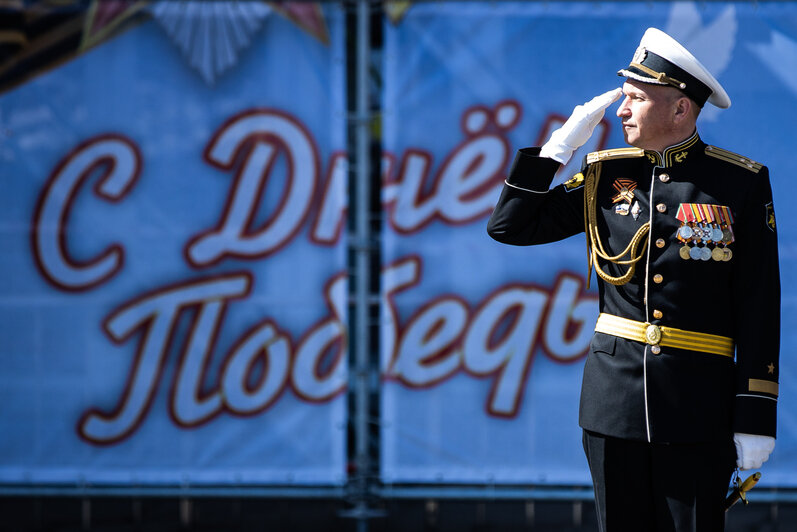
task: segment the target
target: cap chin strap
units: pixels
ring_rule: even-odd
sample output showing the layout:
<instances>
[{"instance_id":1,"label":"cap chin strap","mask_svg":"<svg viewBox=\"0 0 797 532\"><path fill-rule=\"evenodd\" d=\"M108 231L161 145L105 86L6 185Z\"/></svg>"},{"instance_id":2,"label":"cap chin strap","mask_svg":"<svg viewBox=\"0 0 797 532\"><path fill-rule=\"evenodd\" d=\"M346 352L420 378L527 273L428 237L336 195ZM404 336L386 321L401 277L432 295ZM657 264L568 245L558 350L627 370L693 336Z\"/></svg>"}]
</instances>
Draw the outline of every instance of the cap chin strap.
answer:
<instances>
[{"instance_id":1,"label":"cap chin strap","mask_svg":"<svg viewBox=\"0 0 797 532\"><path fill-rule=\"evenodd\" d=\"M668 76L662 72L658 72L648 67L638 63L632 62L629 66L640 70L651 76L661 83L665 83L681 90L686 89L686 83L680 81L674 78Z\"/></svg>"}]
</instances>

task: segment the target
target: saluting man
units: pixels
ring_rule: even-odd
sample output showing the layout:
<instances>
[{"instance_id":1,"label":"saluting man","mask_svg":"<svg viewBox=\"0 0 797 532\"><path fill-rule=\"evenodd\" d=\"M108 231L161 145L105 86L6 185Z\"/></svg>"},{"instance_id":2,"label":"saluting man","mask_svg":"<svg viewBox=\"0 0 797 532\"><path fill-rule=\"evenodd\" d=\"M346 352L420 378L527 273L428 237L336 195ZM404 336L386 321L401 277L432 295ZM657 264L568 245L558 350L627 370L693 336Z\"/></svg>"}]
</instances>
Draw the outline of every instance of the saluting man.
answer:
<instances>
[{"instance_id":1,"label":"saluting man","mask_svg":"<svg viewBox=\"0 0 797 532\"><path fill-rule=\"evenodd\" d=\"M758 469L774 449L778 387L780 292L775 216L767 167L746 157L704 143L696 129L696 120L705 102L727 109L731 102L723 87L689 51L659 29L647 29L629 66L619 71L626 83L580 106L542 147L519 149L487 231L497 241L514 245L544 245L586 231L589 269L594 267L599 280L600 314L584 369L579 416L585 452L592 476L601 531L719 531L724 529L724 501L734 468ZM581 171L566 182L549 190L554 174L589 137L608 106L623 96L618 113L627 147L588 154Z\"/></svg>"}]
</instances>

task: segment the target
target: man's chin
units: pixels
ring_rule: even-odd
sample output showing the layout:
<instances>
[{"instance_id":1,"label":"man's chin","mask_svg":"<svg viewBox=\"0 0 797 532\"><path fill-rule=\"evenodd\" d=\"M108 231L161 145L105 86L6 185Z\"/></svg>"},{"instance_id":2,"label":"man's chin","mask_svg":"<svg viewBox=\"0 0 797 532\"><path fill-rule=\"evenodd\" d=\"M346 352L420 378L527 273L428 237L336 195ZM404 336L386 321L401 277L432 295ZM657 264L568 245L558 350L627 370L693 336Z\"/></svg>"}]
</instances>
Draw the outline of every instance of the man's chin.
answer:
<instances>
[{"instance_id":1,"label":"man's chin","mask_svg":"<svg viewBox=\"0 0 797 532\"><path fill-rule=\"evenodd\" d=\"M629 145L634 146L635 137L631 136L626 128L623 128L623 134L625 143Z\"/></svg>"}]
</instances>

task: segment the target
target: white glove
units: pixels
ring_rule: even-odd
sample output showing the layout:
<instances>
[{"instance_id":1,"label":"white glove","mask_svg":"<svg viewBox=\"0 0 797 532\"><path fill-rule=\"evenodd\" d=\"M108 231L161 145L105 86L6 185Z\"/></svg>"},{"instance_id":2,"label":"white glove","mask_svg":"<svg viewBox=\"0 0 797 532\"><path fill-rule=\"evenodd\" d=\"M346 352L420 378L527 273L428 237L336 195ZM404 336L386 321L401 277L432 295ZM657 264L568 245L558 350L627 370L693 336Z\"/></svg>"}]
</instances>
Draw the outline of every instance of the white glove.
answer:
<instances>
[{"instance_id":1,"label":"white glove","mask_svg":"<svg viewBox=\"0 0 797 532\"><path fill-rule=\"evenodd\" d=\"M775 438L767 436L742 433L734 433L734 440L737 456L737 465L741 470L754 469L760 468L763 462L767 461L775 446Z\"/></svg>"},{"instance_id":2,"label":"white glove","mask_svg":"<svg viewBox=\"0 0 797 532\"><path fill-rule=\"evenodd\" d=\"M622 91L620 87L597 96L585 104L575 107L570 117L560 128L553 132L550 138L541 148L540 156L553 159L563 164L567 164L573 152L587 142L596 126L603 117L607 107L620 98Z\"/></svg>"}]
</instances>

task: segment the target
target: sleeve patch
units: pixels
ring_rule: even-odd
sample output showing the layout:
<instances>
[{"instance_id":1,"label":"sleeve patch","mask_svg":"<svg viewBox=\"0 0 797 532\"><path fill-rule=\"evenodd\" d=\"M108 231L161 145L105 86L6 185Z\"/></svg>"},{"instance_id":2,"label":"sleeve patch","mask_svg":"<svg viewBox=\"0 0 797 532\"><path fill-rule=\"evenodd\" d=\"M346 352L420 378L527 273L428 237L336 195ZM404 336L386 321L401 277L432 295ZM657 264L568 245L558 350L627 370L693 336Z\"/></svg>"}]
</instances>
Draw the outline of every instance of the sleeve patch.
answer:
<instances>
[{"instance_id":1,"label":"sleeve patch","mask_svg":"<svg viewBox=\"0 0 797 532\"><path fill-rule=\"evenodd\" d=\"M563 184L566 191L571 191L581 187L584 185L584 177L583 173L579 172L571 178L565 182Z\"/></svg>"},{"instance_id":2,"label":"sleeve patch","mask_svg":"<svg viewBox=\"0 0 797 532\"><path fill-rule=\"evenodd\" d=\"M774 203L770 202L765 205L766 211L766 224L772 232L776 232L776 222L774 208L773 204Z\"/></svg>"}]
</instances>

